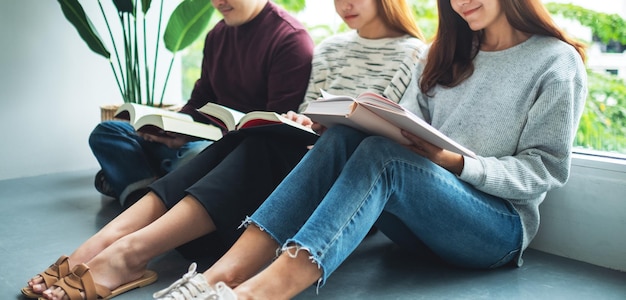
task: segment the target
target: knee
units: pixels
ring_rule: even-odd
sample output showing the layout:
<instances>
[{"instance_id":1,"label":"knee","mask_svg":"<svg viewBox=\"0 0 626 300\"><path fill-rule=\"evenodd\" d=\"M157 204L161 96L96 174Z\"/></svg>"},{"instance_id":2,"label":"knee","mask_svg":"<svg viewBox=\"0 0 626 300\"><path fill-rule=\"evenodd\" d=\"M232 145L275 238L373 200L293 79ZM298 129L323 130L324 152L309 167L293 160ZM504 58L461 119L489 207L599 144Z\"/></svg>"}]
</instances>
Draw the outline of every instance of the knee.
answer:
<instances>
[{"instance_id":1,"label":"knee","mask_svg":"<svg viewBox=\"0 0 626 300\"><path fill-rule=\"evenodd\" d=\"M92 132L92 134L98 135L107 134L135 134L135 130L131 124L125 121L112 120L108 120L100 123L96 126Z\"/></svg>"},{"instance_id":2,"label":"knee","mask_svg":"<svg viewBox=\"0 0 626 300\"><path fill-rule=\"evenodd\" d=\"M88 141L91 148L97 148L105 141L110 140L114 136L124 136L128 135L135 134L133 128L128 122L111 120L112 121L105 121L100 123L94 128L90 134Z\"/></svg>"},{"instance_id":3,"label":"knee","mask_svg":"<svg viewBox=\"0 0 626 300\"><path fill-rule=\"evenodd\" d=\"M255 149L261 146L267 145L272 143L273 142L267 139L269 138L263 135L252 135L245 137L238 146L239 147L246 148Z\"/></svg>"},{"instance_id":4,"label":"knee","mask_svg":"<svg viewBox=\"0 0 626 300\"><path fill-rule=\"evenodd\" d=\"M381 164L385 165L392 161L401 160L408 160L415 158L407 148L387 138L379 136L367 136L359 145L352 155L350 160L366 163L371 163L375 165Z\"/></svg>"},{"instance_id":5,"label":"knee","mask_svg":"<svg viewBox=\"0 0 626 300\"><path fill-rule=\"evenodd\" d=\"M384 152L388 152L393 150L390 149L396 148L401 146L395 142L387 138L379 136L369 136L361 142L358 149L367 153L367 155L379 155Z\"/></svg>"},{"instance_id":6,"label":"knee","mask_svg":"<svg viewBox=\"0 0 626 300\"><path fill-rule=\"evenodd\" d=\"M323 144L321 143L334 144L338 143L341 144L347 144L358 143L368 135L357 129L347 126L342 125L338 125L330 128L323 133L321 137L316 144Z\"/></svg>"},{"instance_id":7,"label":"knee","mask_svg":"<svg viewBox=\"0 0 626 300\"><path fill-rule=\"evenodd\" d=\"M348 126L342 125L336 125L326 130L322 136L328 138L332 138L343 137L363 133L358 130L354 128Z\"/></svg>"},{"instance_id":8,"label":"knee","mask_svg":"<svg viewBox=\"0 0 626 300\"><path fill-rule=\"evenodd\" d=\"M98 148L99 145L102 138L101 138L104 132L106 132L106 128L100 123L94 128L90 134L88 139L89 145L91 149Z\"/></svg>"}]
</instances>

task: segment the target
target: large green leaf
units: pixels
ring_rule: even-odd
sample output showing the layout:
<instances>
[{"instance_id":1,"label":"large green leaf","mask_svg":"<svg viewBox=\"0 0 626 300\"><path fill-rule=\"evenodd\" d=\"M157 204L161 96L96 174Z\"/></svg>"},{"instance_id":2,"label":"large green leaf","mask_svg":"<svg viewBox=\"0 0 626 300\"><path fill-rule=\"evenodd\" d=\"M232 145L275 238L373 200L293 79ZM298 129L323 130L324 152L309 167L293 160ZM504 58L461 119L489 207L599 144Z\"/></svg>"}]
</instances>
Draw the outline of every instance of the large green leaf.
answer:
<instances>
[{"instance_id":1,"label":"large green leaf","mask_svg":"<svg viewBox=\"0 0 626 300\"><path fill-rule=\"evenodd\" d=\"M173 53L182 50L194 42L201 35L205 33L214 10L214 8L211 4L211 0L185 0L179 4L170 17L164 35L164 40L166 48Z\"/></svg>"},{"instance_id":2,"label":"large green leaf","mask_svg":"<svg viewBox=\"0 0 626 300\"><path fill-rule=\"evenodd\" d=\"M89 19L86 15L82 6L77 0L58 0L59 3L66 18L76 29L81 37L92 51L110 60L110 53L102 41L97 31Z\"/></svg>"}]
</instances>

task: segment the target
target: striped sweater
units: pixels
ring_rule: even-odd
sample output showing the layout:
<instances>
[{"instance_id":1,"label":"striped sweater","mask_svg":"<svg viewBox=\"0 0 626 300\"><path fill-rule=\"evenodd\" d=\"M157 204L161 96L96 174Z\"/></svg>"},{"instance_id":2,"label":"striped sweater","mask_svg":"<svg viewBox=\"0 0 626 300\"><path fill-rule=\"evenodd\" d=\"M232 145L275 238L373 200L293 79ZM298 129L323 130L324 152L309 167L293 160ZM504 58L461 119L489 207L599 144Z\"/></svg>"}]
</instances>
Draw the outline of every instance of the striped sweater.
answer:
<instances>
[{"instance_id":1,"label":"striped sweater","mask_svg":"<svg viewBox=\"0 0 626 300\"><path fill-rule=\"evenodd\" d=\"M419 39L406 35L395 38L369 39L362 38L354 31L333 36L325 40L315 48L312 64L312 71L305 99L300 108L302 112L308 103L321 97L320 88L332 94L356 97L360 94L367 91L378 93L396 102L400 100L410 81L419 57L425 49L425 44Z\"/></svg>"}]
</instances>

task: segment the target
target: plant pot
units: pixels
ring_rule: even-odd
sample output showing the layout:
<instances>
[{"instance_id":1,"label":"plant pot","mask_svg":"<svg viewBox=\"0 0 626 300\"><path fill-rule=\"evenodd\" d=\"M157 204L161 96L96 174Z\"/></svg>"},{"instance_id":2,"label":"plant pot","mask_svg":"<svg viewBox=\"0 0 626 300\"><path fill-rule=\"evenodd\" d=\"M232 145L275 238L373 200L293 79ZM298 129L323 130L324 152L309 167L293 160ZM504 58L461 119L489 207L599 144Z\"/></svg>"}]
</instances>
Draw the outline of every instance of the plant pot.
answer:
<instances>
[{"instance_id":1,"label":"plant pot","mask_svg":"<svg viewBox=\"0 0 626 300\"><path fill-rule=\"evenodd\" d=\"M110 104L102 105L100 106L101 116L101 122L115 119L116 120L124 120L122 119L117 119L114 117L117 110L122 104L118 104ZM160 107L168 110L175 111L179 110L182 106L178 104L164 104Z\"/></svg>"},{"instance_id":2,"label":"plant pot","mask_svg":"<svg viewBox=\"0 0 626 300\"><path fill-rule=\"evenodd\" d=\"M107 121L109 120L113 120L114 118L115 113L120 106L122 104L107 104L109 105L104 105L100 106L101 116L101 122Z\"/></svg>"}]
</instances>

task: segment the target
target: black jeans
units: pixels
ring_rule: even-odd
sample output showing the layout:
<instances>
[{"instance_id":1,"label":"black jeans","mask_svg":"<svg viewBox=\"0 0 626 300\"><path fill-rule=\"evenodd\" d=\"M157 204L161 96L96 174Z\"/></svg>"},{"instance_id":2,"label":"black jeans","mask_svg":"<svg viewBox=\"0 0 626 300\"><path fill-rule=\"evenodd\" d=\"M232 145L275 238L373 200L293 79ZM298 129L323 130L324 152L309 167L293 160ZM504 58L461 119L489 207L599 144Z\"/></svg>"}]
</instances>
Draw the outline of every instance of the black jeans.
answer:
<instances>
[{"instance_id":1,"label":"black jeans","mask_svg":"<svg viewBox=\"0 0 626 300\"><path fill-rule=\"evenodd\" d=\"M282 138L265 135L250 135L240 132L231 132L205 149L192 160L150 185L151 190L157 194L169 209L175 205L187 194L194 196L206 209L216 226L216 232L207 235L176 248L186 258L214 257L219 258L238 238L243 231L237 229L245 217L251 215L307 152L306 145L300 142L290 142Z\"/></svg>"}]
</instances>

